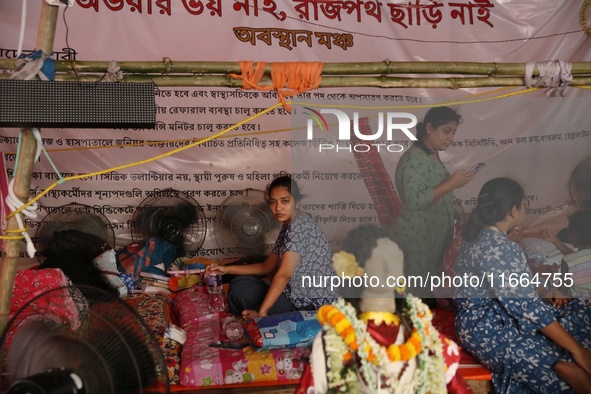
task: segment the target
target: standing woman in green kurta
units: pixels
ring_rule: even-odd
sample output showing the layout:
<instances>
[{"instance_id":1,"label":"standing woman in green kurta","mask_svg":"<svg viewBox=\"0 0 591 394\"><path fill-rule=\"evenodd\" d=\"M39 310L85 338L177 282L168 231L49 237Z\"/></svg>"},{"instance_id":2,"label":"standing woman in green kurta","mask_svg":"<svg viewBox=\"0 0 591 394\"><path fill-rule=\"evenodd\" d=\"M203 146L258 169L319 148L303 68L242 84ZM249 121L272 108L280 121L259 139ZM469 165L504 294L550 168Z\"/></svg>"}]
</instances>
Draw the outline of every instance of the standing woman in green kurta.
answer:
<instances>
[{"instance_id":1,"label":"standing woman in green kurta","mask_svg":"<svg viewBox=\"0 0 591 394\"><path fill-rule=\"evenodd\" d=\"M439 158L439 152L446 150L453 141L458 126L462 121L461 115L449 107L435 107L428 111L423 121L417 124L417 140L412 147L401 156L396 169L395 184L402 203L400 214L393 223L394 230L403 239L405 252L404 265L404 273L407 278L411 275L427 278L427 274L440 276L443 269L443 255L453 236L454 221L453 190L464 186L472 179L473 174L460 170L451 175ZM427 304L434 305L433 295L429 283L413 287L411 283L407 288L411 294L426 299Z\"/></svg>"}]
</instances>

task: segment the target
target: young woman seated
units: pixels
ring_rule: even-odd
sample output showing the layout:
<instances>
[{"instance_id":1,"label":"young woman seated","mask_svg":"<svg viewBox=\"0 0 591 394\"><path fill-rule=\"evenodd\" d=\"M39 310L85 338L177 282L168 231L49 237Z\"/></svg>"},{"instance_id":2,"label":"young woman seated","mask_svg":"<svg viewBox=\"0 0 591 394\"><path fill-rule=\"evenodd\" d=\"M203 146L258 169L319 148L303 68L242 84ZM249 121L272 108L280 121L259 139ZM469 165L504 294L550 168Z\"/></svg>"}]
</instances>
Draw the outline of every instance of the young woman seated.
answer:
<instances>
[{"instance_id":1,"label":"young woman seated","mask_svg":"<svg viewBox=\"0 0 591 394\"><path fill-rule=\"evenodd\" d=\"M492 372L495 391L501 393L551 393L566 392L589 393L591 388L591 306L588 301L575 299L558 308L539 296L534 287L533 278L525 256L519 245L509 239L507 233L524 222L526 206L524 189L516 182L507 178L495 178L485 183L479 193L477 205L471 214L462 234L466 242L459 254L455 267L455 277L470 278L463 285L454 289L458 309L455 322L460 344Z\"/></svg>"},{"instance_id":2,"label":"young woman seated","mask_svg":"<svg viewBox=\"0 0 591 394\"><path fill-rule=\"evenodd\" d=\"M229 312L241 315L246 319L298 310L317 310L321 305L333 303L338 296L337 290L322 286L307 286L303 278L310 278L317 283L319 278L325 278L336 275L332 267L330 248L325 234L307 215L298 211L302 195L296 182L288 176L281 176L272 181L266 191L267 200L274 218L281 223L282 227L270 255L263 262L246 265L208 265L206 275L214 273L238 275L230 282L228 296Z\"/></svg>"}]
</instances>

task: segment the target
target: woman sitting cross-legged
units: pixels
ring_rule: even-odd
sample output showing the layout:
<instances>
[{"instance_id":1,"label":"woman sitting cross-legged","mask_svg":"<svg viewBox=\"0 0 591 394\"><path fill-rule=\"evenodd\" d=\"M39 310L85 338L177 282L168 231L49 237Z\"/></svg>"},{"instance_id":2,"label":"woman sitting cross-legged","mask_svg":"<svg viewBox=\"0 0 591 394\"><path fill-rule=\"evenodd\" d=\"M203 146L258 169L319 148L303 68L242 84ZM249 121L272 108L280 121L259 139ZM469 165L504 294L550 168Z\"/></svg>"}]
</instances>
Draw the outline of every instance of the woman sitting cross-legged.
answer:
<instances>
[{"instance_id":1,"label":"woman sitting cross-legged","mask_svg":"<svg viewBox=\"0 0 591 394\"><path fill-rule=\"evenodd\" d=\"M495 390L499 393L553 393L566 392L591 393L591 305L588 300L576 299L554 305L538 295L534 285L537 279L531 272L524 254L519 245L508 238L508 232L523 223L526 210L525 192L517 182L507 178L495 178L485 183L479 193L477 205L471 214L462 234L466 242L459 254L455 267L455 276L465 278L462 286L454 289L458 309L455 322L460 345L472 354L492 373ZM563 284L565 278L556 276L553 281L557 285Z\"/></svg>"},{"instance_id":2,"label":"woman sitting cross-legged","mask_svg":"<svg viewBox=\"0 0 591 394\"><path fill-rule=\"evenodd\" d=\"M297 183L288 176L281 176L272 181L267 188L266 194L271 211L277 221L282 222L282 227L271 253L264 262L246 265L208 265L206 275L214 273L238 275L230 282L228 296L229 312L241 315L245 318L251 318L299 310L317 310L321 305L333 303L338 295L337 290L321 286L316 287L307 285L311 282L318 283L320 278L328 278L336 274L332 266L329 244L323 231L305 214L299 212L299 205L302 197ZM312 281L304 281L307 276Z\"/></svg>"}]
</instances>

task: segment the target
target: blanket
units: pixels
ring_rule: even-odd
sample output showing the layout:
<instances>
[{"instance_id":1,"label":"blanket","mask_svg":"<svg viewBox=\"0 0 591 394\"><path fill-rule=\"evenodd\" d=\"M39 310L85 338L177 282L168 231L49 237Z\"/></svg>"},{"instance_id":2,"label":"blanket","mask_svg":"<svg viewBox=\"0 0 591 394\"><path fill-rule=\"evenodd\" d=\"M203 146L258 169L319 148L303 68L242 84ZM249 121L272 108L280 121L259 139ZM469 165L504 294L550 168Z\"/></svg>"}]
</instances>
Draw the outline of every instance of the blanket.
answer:
<instances>
[{"instance_id":1,"label":"blanket","mask_svg":"<svg viewBox=\"0 0 591 394\"><path fill-rule=\"evenodd\" d=\"M241 349L233 349L211 348L210 344L219 340L228 340L222 330L222 322L223 318L230 315L226 312L209 313L208 304L208 295L204 285L179 292L175 300L175 309L179 317L179 325L187 332L187 338L181 353L180 378L180 384L189 387L216 386L255 382L273 381L282 384L301 377L303 370L302 360L306 359L309 354L310 348L290 348L267 350L256 350L251 346Z\"/></svg>"}]
</instances>

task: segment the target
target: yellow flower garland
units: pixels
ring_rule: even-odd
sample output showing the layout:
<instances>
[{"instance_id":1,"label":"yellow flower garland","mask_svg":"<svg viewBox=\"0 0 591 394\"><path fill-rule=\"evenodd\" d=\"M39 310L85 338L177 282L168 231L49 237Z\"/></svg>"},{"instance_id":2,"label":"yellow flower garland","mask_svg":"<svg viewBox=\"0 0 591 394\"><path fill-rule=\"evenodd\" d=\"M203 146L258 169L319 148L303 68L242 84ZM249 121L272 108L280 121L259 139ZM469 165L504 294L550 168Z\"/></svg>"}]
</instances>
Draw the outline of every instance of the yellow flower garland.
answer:
<instances>
[{"instance_id":1,"label":"yellow flower garland","mask_svg":"<svg viewBox=\"0 0 591 394\"><path fill-rule=\"evenodd\" d=\"M331 325L353 352L358 350L357 340L355 331L347 317L333 305L324 305L318 310L317 317L322 326L327 323ZM420 335L414 327L410 337L405 343L400 345L394 344L389 345L386 349L389 360L393 362L402 361L408 361L420 354L422 347L422 340ZM369 319L377 318L388 323L399 321L397 316L391 314L391 318L382 313L379 316L375 315L367 315L362 317ZM374 355L368 342L364 340L363 345L368 355L368 360L375 365L379 364L376 355ZM345 361L351 360L351 354L347 352L344 356Z\"/></svg>"}]
</instances>

